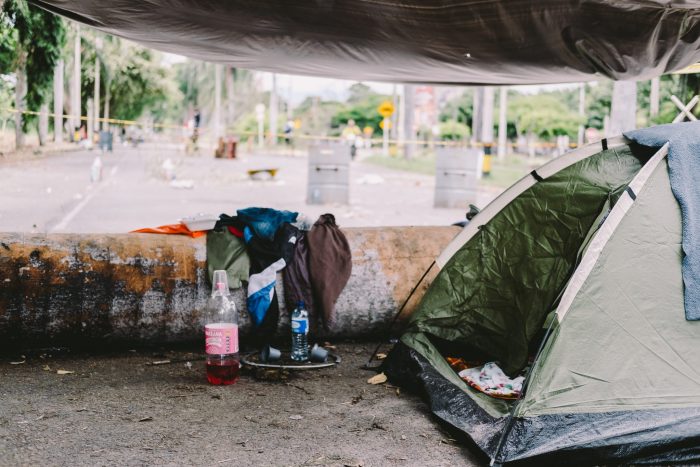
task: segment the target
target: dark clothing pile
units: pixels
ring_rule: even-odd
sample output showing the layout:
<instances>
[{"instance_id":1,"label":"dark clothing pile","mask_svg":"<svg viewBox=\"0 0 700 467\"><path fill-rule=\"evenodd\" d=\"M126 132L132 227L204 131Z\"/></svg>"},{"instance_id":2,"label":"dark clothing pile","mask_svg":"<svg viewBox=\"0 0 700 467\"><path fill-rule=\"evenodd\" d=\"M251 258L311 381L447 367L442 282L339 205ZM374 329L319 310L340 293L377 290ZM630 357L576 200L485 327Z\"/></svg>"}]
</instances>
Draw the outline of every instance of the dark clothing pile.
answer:
<instances>
[{"instance_id":1,"label":"dark clothing pile","mask_svg":"<svg viewBox=\"0 0 700 467\"><path fill-rule=\"evenodd\" d=\"M270 336L275 333L279 319L279 304L275 289L277 273L284 270L285 299L288 310L294 309L300 301L304 301L310 316L321 316L325 325L329 327L332 323L334 304L348 280L351 272L351 253L347 240L336 224L334 216L330 214L322 215L307 234L293 225L297 218L297 213L266 208L249 208L237 211L237 216L222 215L207 240L207 255L209 279L215 269L226 269L231 287L241 286L241 281L248 281L247 298L247 308L259 336ZM244 265L249 265L248 276L243 271Z\"/></svg>"},{"instance_id":2,"label":"dark clothing pile","mask_svg":"<svg viewBox=\"0 0 700 467\"><path fill-rule=\"evenodd\" d=\"M335 222L333 214L323 214L316 222L308 233L309 254L309 271L315 304L322 315L327 328L333 323L335 302L349 280L352 268L351 253L348 241Z\"/></svg>"}]
</instances>

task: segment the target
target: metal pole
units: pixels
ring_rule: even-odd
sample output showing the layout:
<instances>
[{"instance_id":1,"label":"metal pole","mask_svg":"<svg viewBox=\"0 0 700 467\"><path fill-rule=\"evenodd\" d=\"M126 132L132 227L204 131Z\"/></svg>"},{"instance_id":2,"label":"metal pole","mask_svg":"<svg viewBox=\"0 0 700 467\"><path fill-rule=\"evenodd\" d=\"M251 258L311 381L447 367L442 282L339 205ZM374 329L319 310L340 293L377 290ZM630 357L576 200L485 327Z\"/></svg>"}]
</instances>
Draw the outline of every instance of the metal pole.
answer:
<instances>
[{"instance_id":1,"label":"metal pole","mask_svg":"<svg viewBox=\"0 0 700 467\"><path fill-rule=\"evenodd\" d=\"M504 86L500 89L499 119L498 136L498 151L497 155L499 161L503 161L507 153L507 102L508 88Z\"/></svg>"},{"instance_id":2,"label":"metal pole","mask_svg":"<svg viewBox=\"0 0 700 467\"><path fill-rule=\"evenodd\" d=\"M659 113L660 89L660 78L656 77L651 80L650 101L650 117L653 118L657 117Z\"/></svg>"},{"instance_id":3,"label":"metal pole","mask_svg":"<svg viewBox=\"0 0 700 467\"><path fill-rule=\"evenodd\" d=\"M578 112L581 117L585 117L585 96L586 94L585 83L581 83L579 91L579 105ZM584 142L585 127L585 123L582 123L579 127L578 131L577 146L579 147L583 146Z\"/></svg>"},{"instance_id":4,"label":"metal pole","mask_svg":"<svg viewBox=\"0 0 700 467\"><path fill-rule=\"evenodd\" d=\"M81 39L80 24L76 24L76 32L74 42L74 56L73 85L71 99L71 134L80 126L81 102Z\"/></svg>"},{"instance_id":5,"label":"metal pole","mask_svg":"<svg viewBox=\"0 0 700 467\"><path fill-rule=\"evenodd\" d=\"M415 85L404 85L405 113L405 117L404 121L406 142L404 148L404 156L407 160L413 158L415 150L415 140L416 138L414 126L415 108Z\"/></svg>"},{"instance_id":6,"label":"metal pole","mask_svg":"<svg viewBox=\"0 0 700 467\"><path fill-rule=\"evenodd\" d=\"M264 143L264 125L265 109L265 105L261 103L258 103L255 108L258 125L258 147L263 149Z\"/></svg>"},{"instance_id":7,"label":"metal pole","mask_svg":"<svg viewBox=\"0 0 700 467\"><path fill-rule=\"evenodd\" d=\"M270 92L269 113L269 129L270 137L269 139L272 146L277 145L278 115L277 79L276 74L272 73L272 87Z\"/></svg>"},{"instance_id":8,"label":"metal pole","mask_svg":"<svg viewBox=\"0 0 700 467\"><path fill-rule=\"evenodd\" d=\"M390 121L389 118L385 117L383 119L383 126L382 130L383 136L383 155L388 157L389 153L389 128L388 126Z\"/></svg>"},{"instance_id":9,"label":"metal pole","mask_svg":"<svg viewBox=\"0 0 700 467\"><path fill-rule=\"evenodd\" d=\"M218 144L218 139L222 136L221 125L221 109L222 87L222 64L215 64L215 94L213 131L214 133L215 144Z\"/></svg>"},{"instance_id":10,"label":"metal pole","mask_svg":"<svg viewBox=\"0 0 700 467\"><path fill-rule=\"evenodd\" d=\"M610 127L610 132L605 136L616 136L626 131L636 129L636 96L637 86L635 81L616 81L613 86L613 90L611 106Z\"/></svg>"},{"instance_id":11,"label":"metal pole","mask_svg":"<svg viewBox=\"0 0 700 467\"><path fill-rule=\"evenodd\" d=\"M63 86L64 76L64 63L63 59L59 59L55 67L54 72L54 141L58 143L62 142L63 130L63 122L64 90Z\"/></svg>"},{"instance_id":12,"label":"metal pole","mask_svg":"<svg viewBox=\"0 0 700 467\"><path fill-rule=\"evenodd\" d=\"M94 116L93 114L94 121L94 125L91 129L91 131L100 131L102 124L99 119L100 115L100 82L101 80L100 75L101 67L98 53L95 60L95 72L94 95L93 100ZM102 47L102 37L96 37L95 42L95 48L99 51Z\"/></svg>"}]
</instances>

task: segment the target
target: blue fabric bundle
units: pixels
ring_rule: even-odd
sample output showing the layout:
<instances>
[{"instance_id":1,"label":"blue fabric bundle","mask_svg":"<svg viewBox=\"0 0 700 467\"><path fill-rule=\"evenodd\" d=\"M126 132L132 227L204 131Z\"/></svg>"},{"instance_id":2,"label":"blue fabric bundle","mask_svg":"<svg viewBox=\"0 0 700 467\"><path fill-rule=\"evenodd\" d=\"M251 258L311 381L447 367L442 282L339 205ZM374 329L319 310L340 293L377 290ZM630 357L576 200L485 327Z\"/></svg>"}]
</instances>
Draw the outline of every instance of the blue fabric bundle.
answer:
<instances>
[{"instance_id":1,"label":"blue fabric bundle","mask_svg":"<svg viewBox=\"0 0 700 467\"><path fill-rule=\"evenodd\" d=\"M252 207L243 209L237 210L238 219L251 228L254 234L259 237L266 240L273 241L276 233L280 226L285 223L295 223L299 213L282 210L277 210L269 208Z\"/></svg>"}]
</instances>

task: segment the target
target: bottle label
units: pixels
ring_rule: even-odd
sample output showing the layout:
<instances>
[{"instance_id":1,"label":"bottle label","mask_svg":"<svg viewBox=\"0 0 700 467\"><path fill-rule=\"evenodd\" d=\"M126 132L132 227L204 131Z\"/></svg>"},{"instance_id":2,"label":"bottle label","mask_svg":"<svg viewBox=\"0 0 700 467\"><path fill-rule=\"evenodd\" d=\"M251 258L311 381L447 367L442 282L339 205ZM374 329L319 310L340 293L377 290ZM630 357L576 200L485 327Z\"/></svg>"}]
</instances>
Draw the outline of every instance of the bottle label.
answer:
<instances>
[{"instance_id":1,"label":"bottle label","mask_svg":"<svg viewBox=\"0 0 700 467\"><path fill-rule=\"evenodd\" d=\"M303 318L299 318L295 319L293 318L291 323L292 331L293 333L297 333L304 334L308 333L308 319Z\"/></svg>"},{"instance_id":2,"label":"bottle label","mask_svg":"<svg viewBox=\"0 0 700 467\"><path fill-rule=\"evenodd\" d=\"M214 323L205 325L205 348L207 354L230 354L239 352L238 333L238 325L230 323Z\"/></svg>"}]
</instances>

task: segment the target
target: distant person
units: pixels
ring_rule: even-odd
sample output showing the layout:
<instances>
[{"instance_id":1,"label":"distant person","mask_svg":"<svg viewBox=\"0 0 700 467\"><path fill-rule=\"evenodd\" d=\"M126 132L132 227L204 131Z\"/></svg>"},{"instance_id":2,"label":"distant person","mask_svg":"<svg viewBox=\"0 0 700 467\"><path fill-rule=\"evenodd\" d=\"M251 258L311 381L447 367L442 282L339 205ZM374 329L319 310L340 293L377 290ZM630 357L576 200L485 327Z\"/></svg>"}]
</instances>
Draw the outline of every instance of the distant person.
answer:
<instances>
[{"instance_id":1,"label":"distant person","mask_svg":"<svg viewBox=\"0 0 700 467\"><path fill-rule=\"evenodd\" d=\"M356 154L357 148L357 141L361 134L360 128L358 127L353 119L347 121L347 126L342 130L341 137L351 146L351 158L354 159Z\"/></svg>"},{"instance_id":2,"label":"distant person","mask_svg":"<svg viewBox=\"0 0 700 467\"><path fill-rule=\"evenodd\" d=\"M201 114L198 108L194 108L193 124L193 126L192 141L196 148L196 144L198 139L200 126L201 124Z\"/></svg>"},{"instance_id":3,"label":"distant person","mask_svg":"<svg viewBox=\"0 0 700 467\"><path fill-rule=\"evenodd\" d=\"M284 136L285 142L287 145L291 145L292 141L294 126L294 122L290 119L288 119L284 127Z\"/></svg>"}]
</instances>

